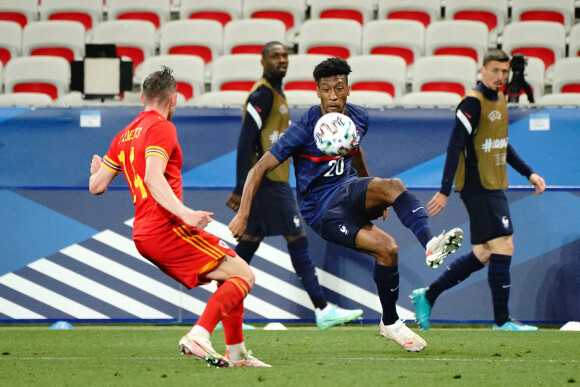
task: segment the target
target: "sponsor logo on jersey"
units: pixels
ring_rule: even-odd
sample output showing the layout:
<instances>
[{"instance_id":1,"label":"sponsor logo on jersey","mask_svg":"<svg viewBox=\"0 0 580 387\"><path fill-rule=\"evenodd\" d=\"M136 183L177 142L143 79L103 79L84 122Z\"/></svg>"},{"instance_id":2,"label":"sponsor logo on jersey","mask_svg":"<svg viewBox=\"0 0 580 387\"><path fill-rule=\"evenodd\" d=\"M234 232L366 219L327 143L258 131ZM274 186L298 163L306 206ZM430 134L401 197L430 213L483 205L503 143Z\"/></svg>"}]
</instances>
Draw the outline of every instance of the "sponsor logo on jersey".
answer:
<instances>
[{"instance_id":1,"label":"sponsor logo on jersey","mask_svg":"<svg viewBox=\"0 0 580 387\"><path fill-rule=\"evenodd\" d=\"M508 144L508 138L506 137L507 138L497 139L493 139L489 138L485 139L485 140L481 146L485 153L488 153L493 150L507 148Z\"/></svg>"},{"instance_id":2,"label":"sponsor logo on jersey","mask_svg":"<svg viewBox=\"0 0 580 387\"><path fill-rule=\"evenodd\" d=\"M225 249L229 249L230 247L227 243L222 240L220 240L218 244L220 244L218 245Z\"/></svg>"},{"instance_id":3,"label":"sponsor logo on jersey","mask_svg":"<svg viewBox=\"0 0 580 387\"><path fill-rule=\"evenodd\" d=\"M495 121L497 118L497 120L501 119L501 114L499 111L495 110L494 110L489 113L488 118L491 122Z\"/></svg>"},{"instance_id":4,"label":"sponsor logo on jersey","mask_svg":"<svg viewBox=\"0 0 580 387\"><path fill-rule=\"evenodd\" d=\"M348 235L349 233L348 229L343 225L339 225L339 231L345 235Z\"/></svg>"}]
</instances>

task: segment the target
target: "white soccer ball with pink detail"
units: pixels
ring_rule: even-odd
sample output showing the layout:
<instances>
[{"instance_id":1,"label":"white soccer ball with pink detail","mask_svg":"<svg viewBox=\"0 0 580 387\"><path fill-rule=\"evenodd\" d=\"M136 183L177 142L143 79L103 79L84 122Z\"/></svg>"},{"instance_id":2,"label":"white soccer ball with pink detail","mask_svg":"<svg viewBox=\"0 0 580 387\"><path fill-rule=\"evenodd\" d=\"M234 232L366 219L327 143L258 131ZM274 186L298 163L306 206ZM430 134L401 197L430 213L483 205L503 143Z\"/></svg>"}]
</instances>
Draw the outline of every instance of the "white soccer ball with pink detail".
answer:
<instances>
[{"instance_id":1,"label":"white soccer ball with pink detail","mask_svg":"<svg viewBox=\"0 0 580 387\"><path fill-rule=\"evenodd\" d=\"M345 155L356 149L359 145L360 138L354 123L349 117L343 114L334 112L323 115L318 121L315 126L314 133L314 140L318 149L326 155L335 156Z\"/></svg>"}]
</instances>

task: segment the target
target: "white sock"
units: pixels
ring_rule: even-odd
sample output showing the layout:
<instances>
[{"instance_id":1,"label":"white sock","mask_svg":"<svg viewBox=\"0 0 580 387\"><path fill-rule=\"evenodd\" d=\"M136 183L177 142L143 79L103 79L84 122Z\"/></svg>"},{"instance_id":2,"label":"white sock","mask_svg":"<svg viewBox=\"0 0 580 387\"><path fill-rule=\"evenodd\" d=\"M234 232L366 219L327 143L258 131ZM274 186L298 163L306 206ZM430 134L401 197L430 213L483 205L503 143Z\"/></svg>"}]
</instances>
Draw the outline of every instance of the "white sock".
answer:
<instances>
[{"instance_id":1,"label":"white sock","mask_svg":"<svg viewBox=\"0 0 580 387\"><path fill-rule=\"evenodd\" d=\"M209 341L210 337L210 333L204 328L203 327L198 325L194 325L193 327L187 335L187 336L191 338L195 338L207 340Z\"/></svg>"},{"instance_id":2,"label":"white sock","mask_svg":"<svg viewBox=\"0 0 580 387\"><path fill-rule=\"evenodd\" d=\"M232 359L242 359L247 352L244 342L239 343L231 345L226 345L226 349L231 360Z\"/></svg>"}]
</instances>

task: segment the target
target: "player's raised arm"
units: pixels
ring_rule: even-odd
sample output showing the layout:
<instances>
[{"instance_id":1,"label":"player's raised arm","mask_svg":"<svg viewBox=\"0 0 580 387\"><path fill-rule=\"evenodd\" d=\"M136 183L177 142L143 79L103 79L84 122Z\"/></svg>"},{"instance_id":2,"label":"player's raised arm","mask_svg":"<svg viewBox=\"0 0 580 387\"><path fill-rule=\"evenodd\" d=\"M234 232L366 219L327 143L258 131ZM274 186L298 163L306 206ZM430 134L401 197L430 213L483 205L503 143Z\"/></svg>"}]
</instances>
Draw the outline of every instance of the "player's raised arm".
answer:
<instances>
[{"instance_id":1,"label":"player's raised arm","mask_svg":"<svg viewBox=\"0 0 580 387\"><path fill-rule=\"evenodd\" d=\"M238 241L244 233L246 228L247 222L250 212L252 201L260 185L265 174L277 167L280 163L269 151L264 154L253 168L249 172L247 176L242 195L240 206L238 212L228 226L233 236Z\"/></svg>"}]
</instances>

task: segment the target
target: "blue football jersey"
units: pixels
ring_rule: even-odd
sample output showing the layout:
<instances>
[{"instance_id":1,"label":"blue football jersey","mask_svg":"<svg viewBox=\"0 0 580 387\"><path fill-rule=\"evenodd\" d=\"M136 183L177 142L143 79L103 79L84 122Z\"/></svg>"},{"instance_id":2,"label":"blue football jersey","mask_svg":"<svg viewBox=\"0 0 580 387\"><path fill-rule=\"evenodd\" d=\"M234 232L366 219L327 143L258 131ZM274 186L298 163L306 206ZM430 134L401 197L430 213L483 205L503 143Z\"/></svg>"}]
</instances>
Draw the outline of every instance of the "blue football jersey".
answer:
<instances>
[{"instance_id":1,"label":"blue football jersey","mask_svg":"<svg viewBox=\"0 0 580 387\"><path fill-rule=\"evenodd\" d=\"M297 122L293 122L283 135L269 150L278 161L282 162L291 156L293 160L297 185L297 197L301 212L306 222L310 225L323 213L327 202L339 186L348 181L356 178L357 172L352 165L352 158L354 153L342 156L329 156L321 152L316 146L313 133L316 123L322 115L320 106L316 105L310 108ZM369 121L368 112L363 107L347 103L345 114L351 118L357 129L358 134L362 140L368 129Z\"/></svg>"}]
</instances>

